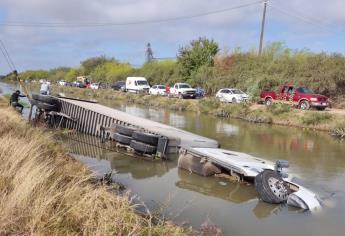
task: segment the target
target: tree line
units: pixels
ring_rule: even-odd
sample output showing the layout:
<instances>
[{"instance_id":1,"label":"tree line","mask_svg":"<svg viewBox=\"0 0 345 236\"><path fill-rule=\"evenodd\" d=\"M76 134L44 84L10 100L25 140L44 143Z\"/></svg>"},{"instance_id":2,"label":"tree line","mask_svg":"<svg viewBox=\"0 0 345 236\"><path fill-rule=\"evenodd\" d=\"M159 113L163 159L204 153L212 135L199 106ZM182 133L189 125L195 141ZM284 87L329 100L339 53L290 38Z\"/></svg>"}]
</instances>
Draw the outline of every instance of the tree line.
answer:
<instances>
[{"instance_id":1,"label":"tree line","mask_svg":"<svg viewBox=\"0 0 345 236\"><path fill-rule=\"evenodd\" d=\"M74 81L78 75L90 75L94 81L110 84L120 80L124 80L128 76L145 76L151 84L172 84L176 82L187 82L194 86L204 87L207 93L211 94L223 87L236 87L254 95L263 89L272 89L283 83L292 83L306 86L319 93L332 97L342 97L345 93L345 58L343 54L337 53L315 53L305 49L291 49L286 47L280 42L269 43L265 48L262 55L258 58L256 50L243 51L238 48L231 51L220 51L218 44L214 41L206 38L200 38L193 41L188 45L179 49L176 60L154 60L144 64L139 68L134 68L128 63L104 56L89 58L81 62L79 67L75 68L69 67L61 67L48 70L29 70L19 73L21 79L36 80L45 79L53 81L61 80ZM8 74L4 79L11 79L11 74Z\"/></svg>"}]
</instances>

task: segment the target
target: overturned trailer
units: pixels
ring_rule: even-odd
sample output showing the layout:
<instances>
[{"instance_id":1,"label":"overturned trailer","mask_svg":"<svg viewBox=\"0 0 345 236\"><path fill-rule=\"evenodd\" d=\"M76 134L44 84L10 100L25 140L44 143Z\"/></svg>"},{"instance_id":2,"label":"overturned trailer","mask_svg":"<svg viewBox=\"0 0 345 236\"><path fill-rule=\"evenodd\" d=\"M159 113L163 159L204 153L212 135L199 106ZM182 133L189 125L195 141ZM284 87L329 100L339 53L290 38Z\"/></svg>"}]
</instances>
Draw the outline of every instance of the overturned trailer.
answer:
<instances>
[{"instance_id":1,"label":"overturned trailer","mask_svg":"<svg viewBox=\"0 0 345 236\"><path fill-rule=\"evenodd\" d=\"M65 97L60 98L48 96L34 95L31 104L37 106L38 111L44 112L51 123L58 123L60 127L72 129L88 134L113 140L118 145L125 148L130 152L144 156L165 158L170 153L178 153L178 167L203 176L213 176L219 174L225 174L239 181L254 182L256 190L260 199L266 202L276 204L282 203L308 210L314 210L320 208L320 202L314 193L294 182L292 177L283 171L289 164L285 161L278 161L274 163L243 153L220 149L217 141L173 127L122 112L93 102Z\"/></svg>"}]
</instances>

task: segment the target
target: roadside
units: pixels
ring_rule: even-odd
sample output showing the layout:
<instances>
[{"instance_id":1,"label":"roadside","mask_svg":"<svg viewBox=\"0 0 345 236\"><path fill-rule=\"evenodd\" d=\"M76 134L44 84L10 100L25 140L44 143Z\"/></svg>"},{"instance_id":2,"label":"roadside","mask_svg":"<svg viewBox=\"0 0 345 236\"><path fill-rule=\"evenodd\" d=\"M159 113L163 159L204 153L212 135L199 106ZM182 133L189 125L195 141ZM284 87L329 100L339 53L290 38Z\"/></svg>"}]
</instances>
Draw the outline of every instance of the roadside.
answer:
<instances>
[{"instance_id":1,"label":"roadside","mask_svg":"<svg viewBox=\"0 0 345 236\"><path fill-rule=\"evenodd\" d=\"M255 123L263 123L304 128L330 132L336 129L341 129L345 130L345 110L340 109L328 108L324 111L308 110L307 111L294 108L287 104L281 103L276 103L269 107L255 103L242 103L238 104L224 103L220 102L214 98L196 99L181 99L142 94L136 94L120 92L108 89L97 90L83 89L73 87L53 86L53 93L63 93L68 96L91 99L96 99L101 103L118 102L130 104L137 104L148 107L152 107L161 109L165 109L203 113L225 118L233 118Z\"/></svg>"},{"instance_id":2,"label":"roadside","mask_svg":"<svg viewBox=\"0 0 345 236\"><path fill-rule=\"evenodd\" d=\"M55 142L51 134L42 128L35 128L28 125L14 110L7 107L7 99L0 96L0 147L0 235L12 234L67 235L74 234L105 235L185 235L187 230L168 222L162 221L153 223L152 217L145 218L135 213L127 196L115 195L113 185L109 186L101 183L95 184L93 175L86 167L66 154L62 147Z\"/></svg>"}]
</instances>

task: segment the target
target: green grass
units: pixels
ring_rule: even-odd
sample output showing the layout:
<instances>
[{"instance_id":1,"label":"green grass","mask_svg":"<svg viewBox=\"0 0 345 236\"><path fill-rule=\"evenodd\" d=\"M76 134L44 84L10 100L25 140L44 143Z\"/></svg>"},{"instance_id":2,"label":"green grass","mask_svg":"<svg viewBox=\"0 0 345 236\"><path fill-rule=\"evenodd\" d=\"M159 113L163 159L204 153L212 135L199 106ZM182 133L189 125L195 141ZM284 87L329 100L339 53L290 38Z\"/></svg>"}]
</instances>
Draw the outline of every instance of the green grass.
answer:
<instances>
[{"instance_id":1,"label":"green grass","mask_svg":"<svg viewBox=\"0 0 345 236\"><path fill-rule=\"evenodd\" d=\"M301 117L301 120L302 124L310 126L311 125L318 125L332 120L333 118L333 116L332 115L328 113L312 112L305 115L306 116Z\"/></svg>"},{"instance_id":2,"label":"green grass","mask_svg":"<svg viewBox=\"0 0 345 236\"><path fill-rule=\"evenodd\" d=\"M280 115L284 113L288 113L290 112L292 107L291 106L291 105L284 103L276 102L274 103L270 106L267 107L267 111L274 115Z\"/></svg>"}]
</instances>

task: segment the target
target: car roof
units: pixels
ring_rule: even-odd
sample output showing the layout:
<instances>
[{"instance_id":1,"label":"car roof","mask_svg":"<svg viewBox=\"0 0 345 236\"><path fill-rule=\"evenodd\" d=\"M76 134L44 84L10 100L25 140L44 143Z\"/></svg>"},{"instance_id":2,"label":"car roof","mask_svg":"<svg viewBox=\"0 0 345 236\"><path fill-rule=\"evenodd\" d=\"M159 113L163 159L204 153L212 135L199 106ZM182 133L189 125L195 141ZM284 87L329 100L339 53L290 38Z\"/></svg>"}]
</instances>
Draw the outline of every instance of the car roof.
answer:
<instances>
[{"instance_id":1,"label":"car roof","mask_svg":"<svg viewBox=\"0 0 345 236\"><path fill-rule=\"evenodd\" d=\"M223 88L219 90L222 90L226 89L231 90L235 90L235 89L239 90L241 89L233 88Z\"/></svg>"}]
</instances>

